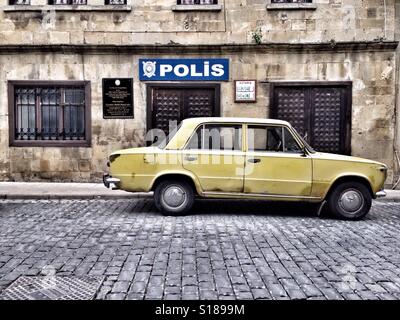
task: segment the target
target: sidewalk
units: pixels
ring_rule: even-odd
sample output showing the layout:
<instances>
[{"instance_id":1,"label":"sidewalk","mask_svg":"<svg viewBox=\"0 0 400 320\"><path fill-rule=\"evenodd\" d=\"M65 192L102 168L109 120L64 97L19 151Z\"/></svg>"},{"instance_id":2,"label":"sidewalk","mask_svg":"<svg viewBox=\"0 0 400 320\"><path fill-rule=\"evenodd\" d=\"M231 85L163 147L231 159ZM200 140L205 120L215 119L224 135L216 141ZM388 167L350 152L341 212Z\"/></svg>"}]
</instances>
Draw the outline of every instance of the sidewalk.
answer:
<instances>
[{"instance_id":1,"label":"sidewalk","mask_svg":"<svg viewBox=\"0 0 400 320\"><path fill-rule=\"evenodd\" d=\"M54 183L32 182L0 182L0 199L97 199L95 198L109 199L147 197L151 196L151 193L131 193L119 190L113 190L107 189L102 183ZM400 202L400 190L385 190L387 193L387 197L378 199L378 201L391 201Z\"/></svg>"},{"instance_id":2,"label":"sidewalk","mask_svg":"<svg viewBox=\"0 0 400 320\"><path fill-rule=\"evenodd\" d=\"M108 189L101 183L68 183L24 182L0 182L0 199L95 199L97 198L108 199L149 197L152 193L132 193L119 190L112 190Z\"/></svg>"}]
</instances>

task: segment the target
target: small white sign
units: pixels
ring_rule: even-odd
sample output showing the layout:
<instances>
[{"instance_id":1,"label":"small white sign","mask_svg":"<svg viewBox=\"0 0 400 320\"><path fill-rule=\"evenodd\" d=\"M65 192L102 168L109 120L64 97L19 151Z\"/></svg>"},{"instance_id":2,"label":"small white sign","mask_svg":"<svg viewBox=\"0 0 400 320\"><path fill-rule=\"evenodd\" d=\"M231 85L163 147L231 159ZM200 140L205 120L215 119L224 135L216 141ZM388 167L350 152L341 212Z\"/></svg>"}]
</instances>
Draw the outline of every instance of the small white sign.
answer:
<instances>
[{"instance_id":1,"label":"small white sign","mask_svg":"<svg viewBox=\"0 0 400 320\"><path fill-rule=\"evenodd\" d=\"M256 81L254 80L236 80L235 83L235 102L256 102Z\"/></svg>"}]
</instances>

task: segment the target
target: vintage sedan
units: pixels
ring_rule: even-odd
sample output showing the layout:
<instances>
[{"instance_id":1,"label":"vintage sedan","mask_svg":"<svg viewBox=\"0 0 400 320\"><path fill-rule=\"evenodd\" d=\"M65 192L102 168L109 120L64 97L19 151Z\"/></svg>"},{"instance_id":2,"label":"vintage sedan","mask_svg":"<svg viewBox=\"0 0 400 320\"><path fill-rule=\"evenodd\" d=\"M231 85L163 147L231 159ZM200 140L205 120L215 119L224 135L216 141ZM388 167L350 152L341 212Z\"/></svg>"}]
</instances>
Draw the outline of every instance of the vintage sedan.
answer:
<instances>
[{"instance_id":1,"label":"vintage sedan","mask_svg":"<svg viewBox=\"0 0 400 320\"><path fill-rule=\"evenodd\" d=\"M213 118L186 118L168 137L149 147L135 148L116 151L110 155L108 163L109 173L104 174L104 183L106 187L134 192L153 192L156 206L165 215L180 215L189 212L196 197L235 199L262 199L276 201L291 201L320 203L322 208L325 204L331 213L340 218L354 220L362 218L369 212L373 198L385 196L383 188L387 173L387 166L382 163L357 157L315 152L288 122L279 120L244 118Z\"/></svg>"}]
</instances>

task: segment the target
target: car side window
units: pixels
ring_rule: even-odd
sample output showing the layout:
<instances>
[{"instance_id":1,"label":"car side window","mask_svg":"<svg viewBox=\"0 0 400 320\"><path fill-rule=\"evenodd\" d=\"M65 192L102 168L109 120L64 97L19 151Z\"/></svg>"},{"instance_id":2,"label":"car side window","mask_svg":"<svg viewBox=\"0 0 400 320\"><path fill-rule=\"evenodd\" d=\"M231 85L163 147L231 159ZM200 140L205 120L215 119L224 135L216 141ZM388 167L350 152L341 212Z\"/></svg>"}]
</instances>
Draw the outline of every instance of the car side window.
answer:
<instances>
[{"instance_id":1,"label":"car side window","mask_svg":"<svg viewBox=\"0 0 400 320\"><path fill-rule=\"evenodd\" d=\"M249 126L247 131L248 149L250 151L279 152L283 152L283 142L282 127L274 126L269 127L259 126Z\"/></svg>"},{"instance_id":2,"label":"car side window","mask_svg":"<svg viewBox=\"0 0 400 320\"><path fill-rule=\"evenodd\" d=\"M296 140L294 138L291 132L286 128L284 130L284 151L287 152L298 153L302 152L302 151Z\"/></svg>"},{"instance_id":3,"label":"car side window","mask_svg":"<svg viewBox=\"0 0 400 320\"><path fill-rule=\"evenodd\" d=\"M294 138L291 132L286 128L278 126L248 126L247 136L248 142L248 151L271 152L284 152L297 153L301 152L301 148L297 142Z\"/></svg>"},{"instance_id":4,"label":"car side window","mask_svg":"<svg viewBox=\"0 0 400 320\"><path fill-rule=\"evenodd\" d=\"M242 125L214 124L207 124L199 127L193 135L187 145L186 149L217 150L242 150Z\"/></svg>"},{"instance_id":5,"label":"car side window","mask_svg":"<svg viewBox=\"0 0 400 320\"><path fill-rule=\"evenodd\" d=\"M190 139L189 143L187 144L186 149L190 149L194 150L198 149L198 150L202 149L202 140L201 138L202 134L203 126L200 126L195 132Z\"/></svg>"}]
</instances>

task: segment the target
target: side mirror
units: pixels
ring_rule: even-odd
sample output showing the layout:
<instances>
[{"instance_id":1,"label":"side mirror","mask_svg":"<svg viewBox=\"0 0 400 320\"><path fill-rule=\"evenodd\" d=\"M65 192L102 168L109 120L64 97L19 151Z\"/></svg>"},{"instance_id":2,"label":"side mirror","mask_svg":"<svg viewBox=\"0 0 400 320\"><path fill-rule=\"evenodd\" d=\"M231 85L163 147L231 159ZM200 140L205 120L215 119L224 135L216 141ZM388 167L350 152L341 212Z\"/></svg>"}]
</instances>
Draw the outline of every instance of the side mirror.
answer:
<instances>
[{"instance_id":1,"label":"side mirror","mask_svg":"<svg viewBox=\"0 0 400 320\"><path fill-rule=\"evenodd\" d=\"M307 157L308 153L306 148L304 145L301 149L301 154L302 152L301 156L303 157Z\"/></svg>"}]
</instances>

